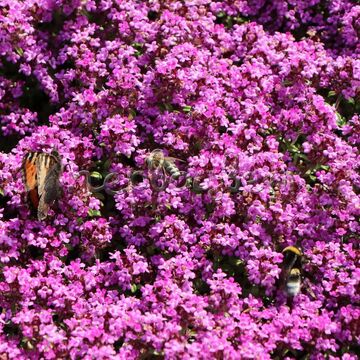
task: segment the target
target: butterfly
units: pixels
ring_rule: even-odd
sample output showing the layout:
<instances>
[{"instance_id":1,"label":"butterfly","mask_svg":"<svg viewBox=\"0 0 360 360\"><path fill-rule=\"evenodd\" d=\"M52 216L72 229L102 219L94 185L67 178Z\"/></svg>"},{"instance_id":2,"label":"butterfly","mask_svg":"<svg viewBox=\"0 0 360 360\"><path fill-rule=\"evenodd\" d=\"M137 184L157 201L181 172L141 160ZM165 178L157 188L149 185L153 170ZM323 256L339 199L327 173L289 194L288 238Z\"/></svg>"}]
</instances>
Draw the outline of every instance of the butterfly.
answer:
<instances>
[{"instance_id":1,"label":"butterfly","mask_svg":"<svg viewBox=\"0 0 360 360\"><path fill-rule=\"evenodd\" d=\"M51 204L60 197L61 191L59 179L62 169L60 156L55 150L50 154L39 152L30 152L25 155L22 166L24 177L25 186L27 191L30 202L37 211L37 216L39 220L44 220L47 216Z\"/></svg>"}]
</instances>

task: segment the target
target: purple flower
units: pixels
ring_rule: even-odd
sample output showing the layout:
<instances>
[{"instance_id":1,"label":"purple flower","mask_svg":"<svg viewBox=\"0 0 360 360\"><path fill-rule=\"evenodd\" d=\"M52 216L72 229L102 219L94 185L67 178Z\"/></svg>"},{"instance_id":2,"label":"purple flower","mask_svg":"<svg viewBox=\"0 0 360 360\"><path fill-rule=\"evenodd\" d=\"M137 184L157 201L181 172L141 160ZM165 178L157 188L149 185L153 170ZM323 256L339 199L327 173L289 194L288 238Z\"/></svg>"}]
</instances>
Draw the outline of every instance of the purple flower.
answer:
<instances>
[{"instance_id":1,"label":"purple flower","mask_svg":"<svg viewBox=\"0 0 360 360\"><path fill-rule=\"evenodd\" d=\"M0 358L19 359L97 358L102 359L174 358L191 359L265 359L303 356L312 359L332 358L355 359L359 318L359 261L358 242L360 206L359 146L359 6L352 1L230 1L226 0L148 1L14 1L4 0L0 12L0 132L0 309ZM27 198L37 194L28 194L21 174L24 155L30 152L50 152L58 151L62 165L60 198L50 205L48 218L40 222ZM292 244L302 249L301 290L297 297L287 299L283 291L283 249ZM162 191L155 188L145 159L154 149L161 149L181 171L184 178L173 180L166 169L155 169L170 182ZM42 182L41 175L26 182ZM83 170L88 171L91 179L85 179Z\"/></svg>"}]
</instances>

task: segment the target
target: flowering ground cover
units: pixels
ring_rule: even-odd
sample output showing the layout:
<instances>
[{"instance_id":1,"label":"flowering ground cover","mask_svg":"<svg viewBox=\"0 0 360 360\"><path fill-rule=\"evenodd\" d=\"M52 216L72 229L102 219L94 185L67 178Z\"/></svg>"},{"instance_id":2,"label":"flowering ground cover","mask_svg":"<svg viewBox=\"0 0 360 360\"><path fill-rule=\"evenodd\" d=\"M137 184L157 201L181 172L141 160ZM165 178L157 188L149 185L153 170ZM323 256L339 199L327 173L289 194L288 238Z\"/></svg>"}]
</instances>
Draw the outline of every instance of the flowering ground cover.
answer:
<instances>
[{"instance_id":1,"label":"flowering ground cover","mask_svg":"<svg viewBox=\"0 0 360 360\"><path fill-rule=\"evenodd\" d=\"M357 359L360 337L359 232L360 198L359 154L360 134L360 3L355 0L257 0L217 1L201 0L0 0L0 359ZM30 152L50 153L57 149L63 168L60 178L62 197L51 205L48 216L39 222L28 200L22 173L23 158ZM165 155L183 160L174 162L187 180L181 184L173 179L160 190L155 187L147 159L153 149L162 149ZM295 297L286 296L282 280L283 249L294 244L303 252L302 289ZM108 187L100 186L108 173L115 173ZM143 171L135 180L134 171Z\"/></svg>"}]
</instances>

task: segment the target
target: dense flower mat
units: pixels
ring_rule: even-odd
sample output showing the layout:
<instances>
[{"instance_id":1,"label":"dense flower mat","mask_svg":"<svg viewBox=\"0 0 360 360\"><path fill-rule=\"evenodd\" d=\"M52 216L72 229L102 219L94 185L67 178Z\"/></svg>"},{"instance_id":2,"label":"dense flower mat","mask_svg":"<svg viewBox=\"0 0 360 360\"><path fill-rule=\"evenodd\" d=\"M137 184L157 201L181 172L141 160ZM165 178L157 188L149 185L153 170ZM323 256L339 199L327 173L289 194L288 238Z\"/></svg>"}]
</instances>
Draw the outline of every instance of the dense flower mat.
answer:
<instances>
[{"instance_id":1,"label":"dense flower mat","mask_svg":"<svg viewBox=\"0 0 360 360\"><path fill-rule=\"evenodd\" d=\"M210 1L206 0L161 1L109 0L0 0L0 355L2 359L327 359L356 359L360 341L359 168L360 5L357 1L341 0ZM40 222L31 209L21 174L24 155L33 151L49 153L58 150L64 168L60 178L62 197L50 207L49 215ZM191 179L196 179L202 191L172 181L161 191L154 190L147 175L130 182L133 171L148 171L146 159L153 149L162 149L167 156L179 158L175 165ZM307 283L293 299L286 296L281 282L283 249L291 244L300 247L304 253L303 278ZM99 185L110 171L116 174L111 185L120 191L90 191L79 171L89 171L92 185ZM235 178L240 182L239 191L228 191Z\"/></svg>"}]
</instances>

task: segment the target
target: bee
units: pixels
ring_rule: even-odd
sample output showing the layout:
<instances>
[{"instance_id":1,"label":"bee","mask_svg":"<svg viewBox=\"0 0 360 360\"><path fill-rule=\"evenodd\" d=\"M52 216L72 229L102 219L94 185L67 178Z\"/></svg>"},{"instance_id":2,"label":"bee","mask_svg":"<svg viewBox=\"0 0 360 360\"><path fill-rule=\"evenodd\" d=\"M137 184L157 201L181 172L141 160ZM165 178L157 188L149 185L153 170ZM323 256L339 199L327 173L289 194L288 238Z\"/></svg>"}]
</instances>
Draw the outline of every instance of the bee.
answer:
<instances>
[{"instance_id":1,"label":"bee","mask_svg":"<svg viewBox=\"0 0 360 360\"><path fill-rule=\"evenodd\" d=\"M160 169L163 171L164 175L167 174L171 177L175 179L177 179L180 177L181 173L177 166L175 165L175 161L183 161L181 160L176 158L170 157L166 157L161 149L154 149L146 159L146 162L149 170L155 170L155 171Z\"/></svg>"},{"instance_id":2,"label":"bee","mask_svg":"<svg viewBox=\"0 0 360 360\"><path fill-rule=\"evenodd\" d=\"M285 291L287 295L291 297L296 296L300 292L302 284L301 283L302 261L302 253L300 249L295 246L287 246L282 252L284 256L283 266L284 282Z\"/></svg>"}]
</instances>

